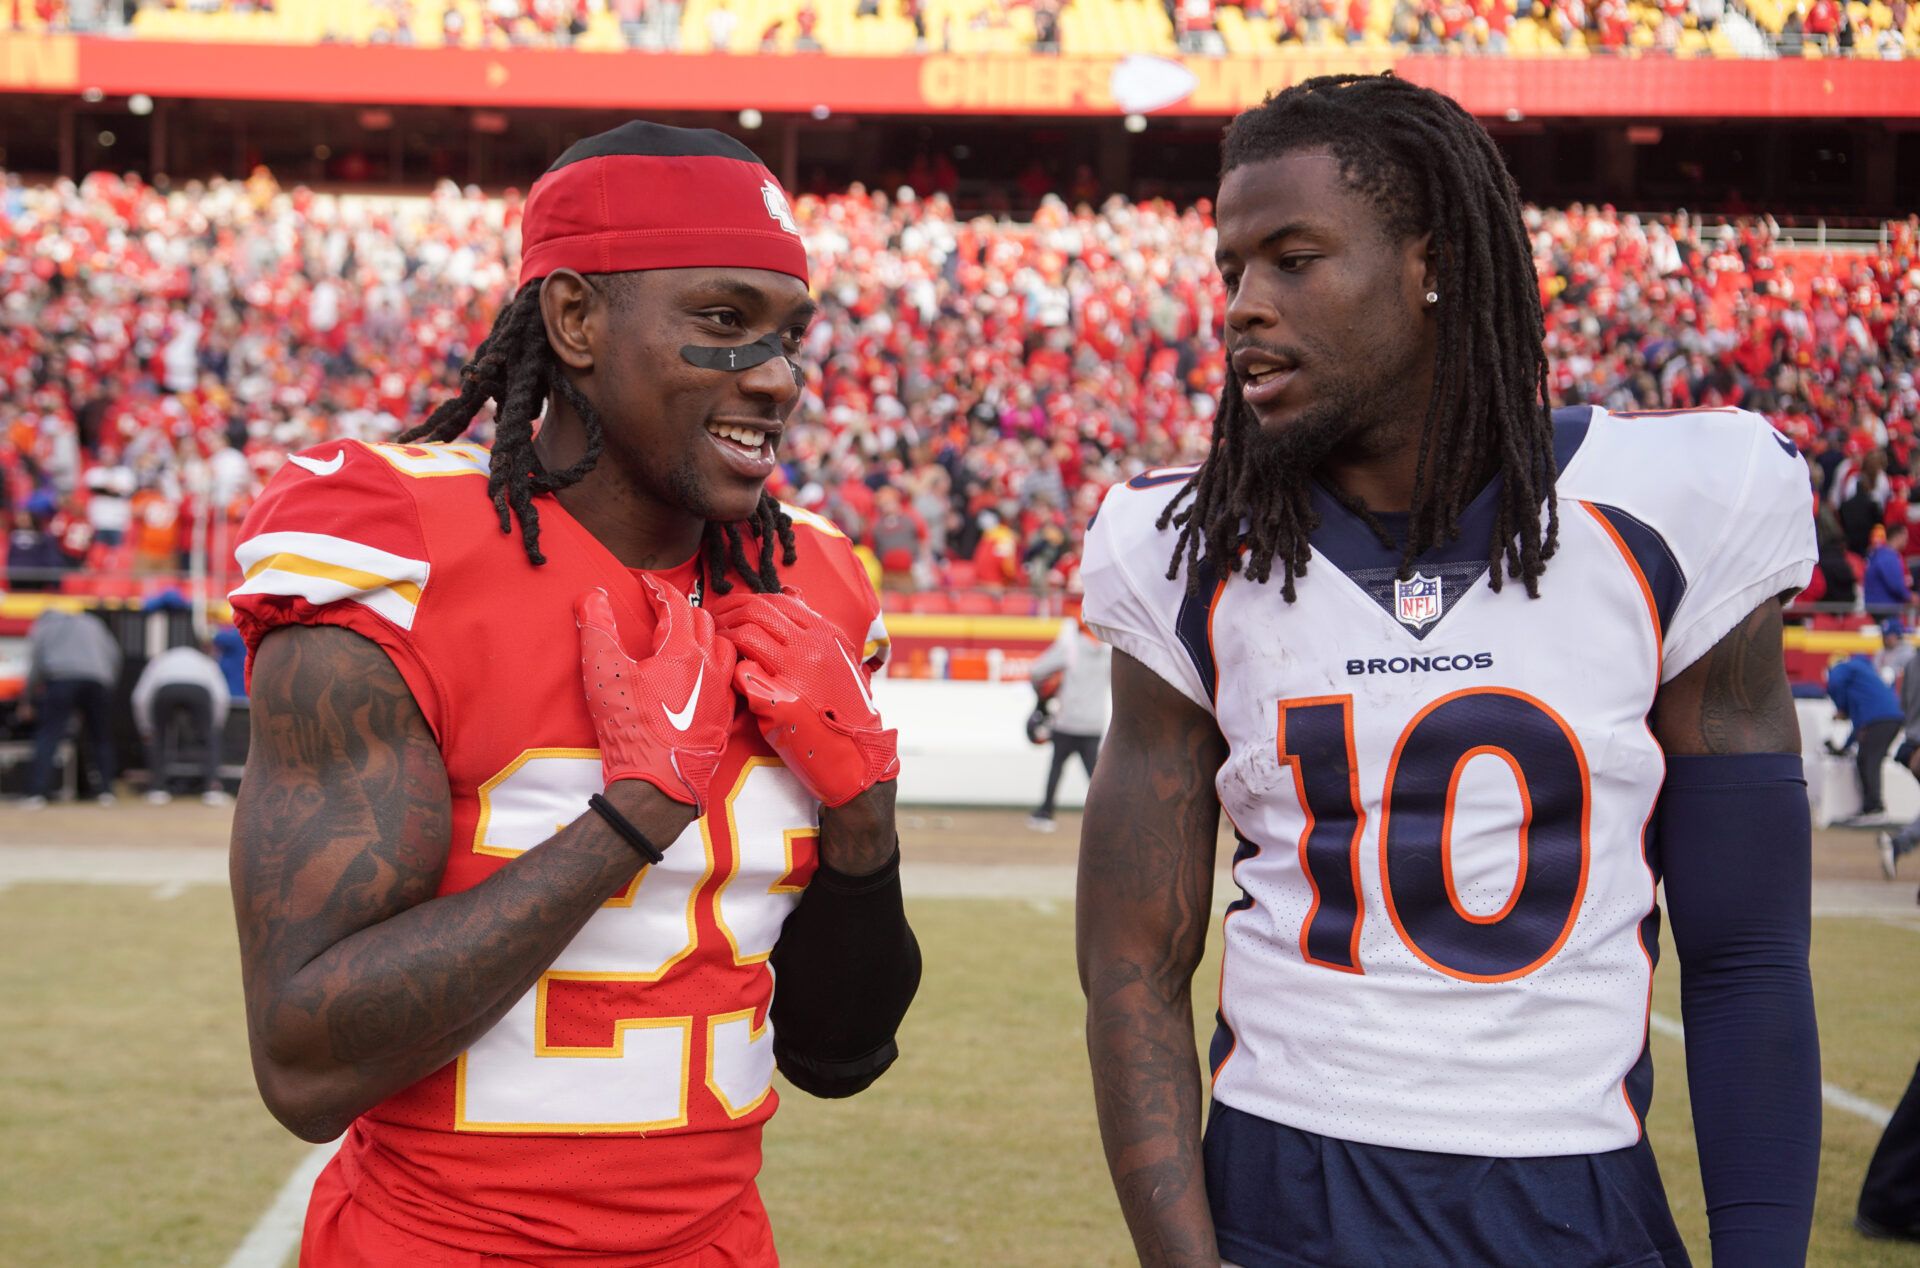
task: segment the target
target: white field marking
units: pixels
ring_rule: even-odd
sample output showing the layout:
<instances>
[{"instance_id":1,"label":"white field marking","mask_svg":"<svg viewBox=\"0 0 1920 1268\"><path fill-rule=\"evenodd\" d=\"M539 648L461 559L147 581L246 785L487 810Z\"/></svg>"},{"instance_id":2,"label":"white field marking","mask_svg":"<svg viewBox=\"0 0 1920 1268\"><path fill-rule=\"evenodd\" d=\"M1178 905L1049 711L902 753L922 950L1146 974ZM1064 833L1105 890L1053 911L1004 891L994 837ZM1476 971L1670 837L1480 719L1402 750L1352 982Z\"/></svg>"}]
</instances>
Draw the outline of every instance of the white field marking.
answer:
<instances>
[{"instance_id":1,"label":"white field marking","mask_svg":"<svg viewBox=\"0 0 1920 1268\"><path fill-rule=\"evenodd\" d=\"M1053 916L1059 911L1056 903L1049 899L1031 899L1027 905L1031 910L1042 916Z\"/></svg>"},{"instance_id":2,"label":"white field marking","mask_svg":"<svg viewBox=\"0 0 1920 1268\"><path fill-rule=\"evenodd\" d=\"M163 846L145 847L0 843L0 883L46 882L68 884L121 884L155 886L173 882L189 884L226 884L228 879L227 849L213 846Z\"/></svg>"},{"instance_id":3,"label":"white field marking","mask_svg":"<svg viewBox=\"0 0 1920 1268\"><path fill-rule=\"evenodd\" d=\"M274 1199L227 1261L225 1268L281 1268L298 1246L312 1189L317 1177L336 1152L338 1140L312 1148L287 1179Z\"/></svg>"},{"instance_id":4,"label":"white field marking","mask_svg":"<svg viewBox=\"0 0 1920 1268\"><path fill-rule=\"evenodd\" d=\"M188 885L182 881L168 881L155 886L151 895L154 901L169 901L179 897L186 892Z\"/></svg>"},{"instance_id":5,"label":"white field marking","mask_svg":"<svg viewBox=\"0 0 1920 1268\"><path fill-rule=\"evenodd\" d=\"M1892 1116L1892 1110L1855 1095L1831 1083L1823 1081L1821 1087L1822 1098L1829 1105L1884 1128ZM1658 1012L1653 1012L1648 1015L1650 1028L1657 1033L1684 1042L1684 1030L1681 1023Z\"/></svg>"}]
</instances>

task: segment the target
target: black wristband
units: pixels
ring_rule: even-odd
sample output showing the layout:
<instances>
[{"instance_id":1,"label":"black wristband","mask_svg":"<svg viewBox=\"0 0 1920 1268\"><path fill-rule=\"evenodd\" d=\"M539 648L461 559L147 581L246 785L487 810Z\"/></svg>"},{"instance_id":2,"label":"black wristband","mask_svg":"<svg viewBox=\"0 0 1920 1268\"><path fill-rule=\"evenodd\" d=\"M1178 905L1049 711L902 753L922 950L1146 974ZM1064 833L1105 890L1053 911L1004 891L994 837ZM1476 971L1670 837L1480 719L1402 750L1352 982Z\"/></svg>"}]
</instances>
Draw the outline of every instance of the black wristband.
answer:
<instances>
[{"instance_id":1,"label":"black wristband","mask_svg":"<svg viewBox=\"0 0 1920 1268\"><path fill-rule=\"evenodd\" d=\"M650 864L663 862L664 855L643 833L615 808L611 802L601 794L597 793L589 797L589 807L598 814L638 853Z\"/></svg>"}]
</instances>

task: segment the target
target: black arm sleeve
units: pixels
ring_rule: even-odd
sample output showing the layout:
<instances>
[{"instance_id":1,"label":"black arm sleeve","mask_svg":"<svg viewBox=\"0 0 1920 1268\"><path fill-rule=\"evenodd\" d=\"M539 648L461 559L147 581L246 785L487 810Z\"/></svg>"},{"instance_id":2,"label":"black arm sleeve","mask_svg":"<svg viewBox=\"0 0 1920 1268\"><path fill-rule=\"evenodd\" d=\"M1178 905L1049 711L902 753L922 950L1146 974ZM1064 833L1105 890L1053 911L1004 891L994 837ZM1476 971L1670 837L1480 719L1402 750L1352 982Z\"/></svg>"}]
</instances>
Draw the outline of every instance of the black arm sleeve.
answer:
<instances>
[{"instance_id":1,"label":"black arm sleeve","mask_svg":"<svg viewBox=\"0 0 1920 1268\"><path fill-rule=\"evenodd\" d=\"M770 959L777 983L770 1014L774 1029L774 1052L778 1068L795 1086L815 1096L834 1098L854 1095L872 1084L897 1058L896 1031L918 987L921 971L920 951L903 911L898 848L886 864L871 876L851 877L821 865L783 929Z\"/></svg>"},{"instance_id":2,"label":"black arm sleeve","mask_svg":"<svg viewBox=\"0 0 1920 1268\"><path fill-rule=\"evenodd\" d=\"M1669 756L1655 827L1670 922L1679 961L1689 1089L1715 1263L1755 1268L1804 1264L1813 1214L1823 1120L1819 1048L1810 972L1811 823L1801 759L1797 754Z\"/></svg>"}]
</instances>

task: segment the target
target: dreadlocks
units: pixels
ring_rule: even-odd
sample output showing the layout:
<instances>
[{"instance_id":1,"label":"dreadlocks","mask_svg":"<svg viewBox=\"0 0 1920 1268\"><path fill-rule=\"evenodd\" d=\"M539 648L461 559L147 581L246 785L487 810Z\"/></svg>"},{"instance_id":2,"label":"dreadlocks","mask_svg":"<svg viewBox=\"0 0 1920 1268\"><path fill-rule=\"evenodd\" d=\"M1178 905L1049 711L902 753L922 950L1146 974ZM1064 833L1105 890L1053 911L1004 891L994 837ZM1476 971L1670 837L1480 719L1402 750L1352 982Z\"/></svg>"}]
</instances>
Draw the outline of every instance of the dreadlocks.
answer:
<instances>
[{"instance_id":1,"label":"dreadlocks","mask_svg":"<svg viewBox=\"0 0 1920 1268\"><path fill-rule=\"evenodd\" d=\"M499 313L490 332L460 371L461 392L435 409L425 422L399 436L401 443L454 441L465 433L487 400L497 406L488 487L502 534L518 519L528 560L537 566L547 562L539 547L539 516L534 497L575 485L593 469L604 448L604 426L596 409L559 366L551 351L539 303L540 280L528 281ZM716 593L729 593L733 584L724 575L730 567L756 593L779 590L775 545L779 545L778 563L791 566L797 558L792 522L776 500L763 492L750 522L708 523L703 540L708 586ZM559 473L546 472L533 449L534 427L551 392L558 392L579 415L586 430L587 450L579 461ZM746 531L758 537L758 562L749 561Z\"/></svg>"},{"instance_id":2,"label":"dreadlocks","mask_svg":"<svg viewBox=\"0 0 1920 1268\"><path fill-rule=\"evenodd\" d=\"M1558 541L1552 418L1545 399L1544 325L1535 270L1516 188L1488 134L1450 98L1388 75L1322 75L1282 91L1234 119L1224 138L1222 173L1304 149L1325 148L1337 158L1345 183L1381 210L1391 234L1402 241L1431 231L1438 272L1438 338L1432 391L1420 438L1407 539L1400 548L1403 579L1418 555L1457 536L1459 517L1477 493L1486 460L1495 461L1503 485L1489 548L1490 586L1498 591L1505 573L1522 581L1531 597ZM1310 499L1311 473L1299 462L1278 473L1256 453L1258 425L1245 407L1236 374L1230 372L1217 409L1208 459L1168 504L1157 523L1180 528L1168 578L1187 565L1189 589L1199 588L1201 558L1264 583L1278 558L1287 602L1310 559L1309 536L1319 521ZM1377 517L1343 497L1390 549L1395 544Z\"/></svg>"}]
</instances>

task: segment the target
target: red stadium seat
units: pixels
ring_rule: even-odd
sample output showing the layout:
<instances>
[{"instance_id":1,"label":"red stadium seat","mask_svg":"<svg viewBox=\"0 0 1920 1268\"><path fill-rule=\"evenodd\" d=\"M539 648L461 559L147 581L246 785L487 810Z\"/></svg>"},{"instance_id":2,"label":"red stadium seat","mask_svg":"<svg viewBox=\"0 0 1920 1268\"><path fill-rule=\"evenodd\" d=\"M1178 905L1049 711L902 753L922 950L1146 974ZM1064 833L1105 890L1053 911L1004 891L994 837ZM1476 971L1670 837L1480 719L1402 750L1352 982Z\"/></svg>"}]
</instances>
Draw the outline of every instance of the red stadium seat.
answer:
<instances>
[{"instance_id":1,"label":"red stadium seat","mask_svg":"<svg viewBox=\"0 0 1920 1268\"><path fill-rule=\"evenodd\" d=\"M994 615L1000 612L999 602L993 595L980 591L966 591L955 596L953 604L953 612L963 615Z\"/></svg>"}]
</instances>

